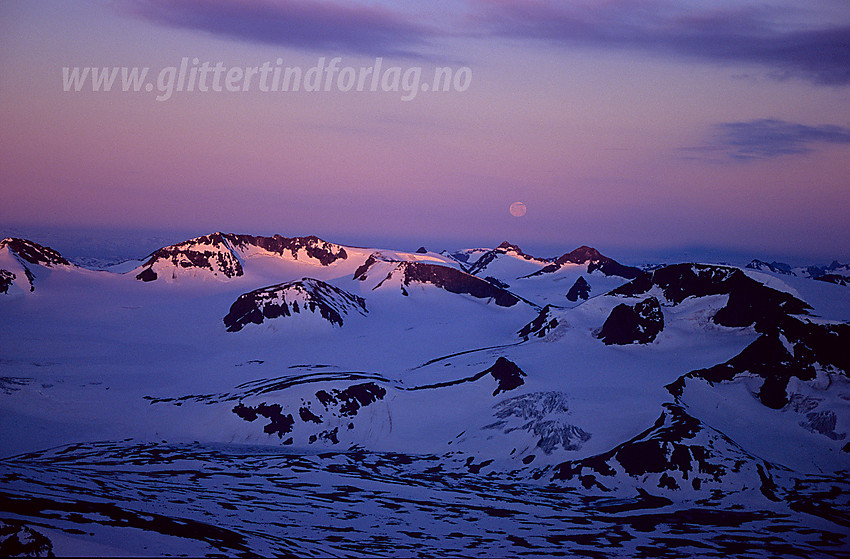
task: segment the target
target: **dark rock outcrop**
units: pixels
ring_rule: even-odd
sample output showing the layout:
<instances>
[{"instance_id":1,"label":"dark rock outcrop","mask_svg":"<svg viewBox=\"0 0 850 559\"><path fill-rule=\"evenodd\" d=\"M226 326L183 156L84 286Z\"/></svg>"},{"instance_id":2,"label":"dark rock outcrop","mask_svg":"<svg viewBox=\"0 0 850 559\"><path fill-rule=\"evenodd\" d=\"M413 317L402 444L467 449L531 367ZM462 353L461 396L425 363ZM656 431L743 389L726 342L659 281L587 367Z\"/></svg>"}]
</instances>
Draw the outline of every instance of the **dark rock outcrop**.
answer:
<instances>
[{"instance_id":1,"label":"dark rock outcrop","mask_svg":"<svg viewBox=\"0 0 850 559\"><path fill-rule=\"evenodd\" d=\"M664 326L663 312L658 301L655 297L650 297L632 306L621 304L614 308L606 320L597 337L607 345L645 344L652 342L662 330Z\"/></svg>"},{"instance_id":2,"label":"dark rock outcrop","mask_svg":"<svg viewBox=\"0 0 850 559\"><path fill-rule=\"evenodd\" d=\"M495 363L489 368L484 371L484 374L491 374L498 384L493 393L494 396L502 392L506 392L514 389L524 384L523 377L527 375L513 362L503 357L499 357Z\"/></svg>"},{"instance_id":3,"label":"dark rock outcrop","mask_svg":"<svg viewBox=\"0 0 850 559\"><path fill-rule=\"evenodd\" d=\"M527 260L542 260L535 257L527 254L523 252L519 246L508 241L504 241L495 249L498 251L502 251L506 253L511 252Z\"/></svg>"},{"instance_id":4,"label":"dark rock outcrop","mask_svg":"<svg viewBox=\"0 0 850 559\"><path fill-rule=\"evenodd\" d=\"M23 261L28 263L50 267L58 265L72 265L59 252L29 240L17 238L5 238L0 243L0 249L7 247Z\"/></svg>"},{"instance_id":5,"label":"dark rock outcrop","mask_svg":"<svg viewBox=\"0 0 850 559\"><path fill-rule=\"evenodd\" d=\"M326 410L330 410L332 406L336 406L340 414L344 416L352 417L356 416L359 409L384 398L386 394L386 389L372 382L365 383L354 385L342 390L332 390L330 393L323 390L317 392L316 397Z\"/></svg>"},{"instance_id":6,"label":"dark rock outcrop","mask_svg":"<svg viewBox=\"0 0 850 559\"><path fill-rule=\"evenodd\" d=\"M503 357L499 357L493 365L485 370L468 377L442 382L426 385L416 386L408 390L429 390L443 388L477 381L489 375L498 383L492 395L496 396L501 392L510 391L524 384L523 378L527 375L513 362Z\"/></svg>"},{"instance_id":7,"label":"dark rock outcrop","mask_svg":"<svg viewBox=\"0 0 850 559\"><path fill-rule=\"evenodd\" d=\"M374 264L380 260L376 254L370 254L364 263L359 266L355 271L353 275L353 279L361 281L365 281L367 278L367 272L371 269Z\"/></svg>"},{"instance_id":8,"label":"dark rock outcrop","mask_svg":"<svg viewBox=\"0 0 850 559\"><path fill-rule=\"evenodd\" d=\"M265 402L252 406L240 402L231 410L234 414L248 422L253 422L260 417L266 417L269 421L262 430L268 434L277 434L281 440L284 435L293 434L282 443L288 445L293 444L297 436L300 443L311 444L321 441L339 444L340 425L327 426L334 423L343 424L343 428L354 429L354 419L360 410L383 399L387 393L385 388L373 382L367 382L348 386L343 389L320 390L316 392L312 407L309 403L303 402L298 407L296 416L279 403L269 404ZM301 433L294 432L297 426Z\"/></svg>"},{"instance_id":9,"label":"dark rock outcrop","mask_svg":"<svg viewBox=\"0 0 850 559\"><path fill-rule=\"evenodd\" d=\"M550 305L546 305L534 320L524 326L518 332L519 336L528 341L530 336L534 335L538 337L544 337L559 324L558 319L552 316L552 309Z\"/></svg>"},{"instance_id":10,"label":"dark rock outcrop","mask_svg":"<svg viewBox=\"0 0 850 559\"><path fill-rule=\"evenodd\" d=\"M0 242L0 250L6 249L8 256L6 264L10 269L0 269L0 294L8 294L13 285L17 284L31 292L35 290L35 276L30 268L32 265L43 266L49 268L59 265L72 265L54 250L25 239L7 238Z\"/></svg>"},{"instance_id":11,"label":"dark rock outcrop","mask_svg":"<svg viewBox=\"0 0 850 559\"><path fill-rule=\"evenodd\" d=\"M241 402L231 410L238 416L246 421L253 422L260 416L265 417L271 421L264 428L264 432L268 434L277 434L281 438L292 431L294 424L294 417L290 414L283 414L281 405L277 404L270 405L263 403L253 407L246 406Z\"/></svg>"},{"instance_id":12,"label":"dark rock outcrop","mask_svg":"<svg viewBox=\"0 0 850 559\"><path fill-rule=\"evenodd\" d=\"M510 287L510 285L496 278L491 276L488 276L483 279L488 282L502 289L506 289Z\"/></svg>"},{"instance_id":13,"label":"dark rock outcrop","mask_svg":"<svg viewBox=\"0 0 850 559\"><path fill-rule=\"evenodd\" d=\"M333 325L343 326L343 317L353 311L364 316L367 312L365 300L333 286L312 278L305 278L299 281L283 283L255 290L241 295L231 306L229 312L223 320L228 332L237 332L248 324L262 324L265 320L307 312L317 313Z\"/></svg>"},{"instance_id":14,"label":"dark rock outcrop","mask_svg":"<svg viewBox=\"0 0 850 559\"><path fill-rule=\"evenodd\" d=\"M567 299L572 302L576 302L579 300L577 299L588 300L591 288L587 281L582 277L580 276L570 289L566 295Z\"/></svg>"},{"instance_id":15,"label":"dark rock outcrop","mask_svg":"<svg viewBox=\"0 0 850 559\"><path fill-rule=\"evenodd\" d=\"M643 271L630 282L611 291L612 295L622 295L634 297L644 294L654 287L660 287L667 301L677 304L689 297L699 297L729 293L733 286L733 280L744 281L749 279L740 270L724 266L693 264L675 264L648 271Z\"/></svg>"},{"instance_id":16,"label":"dark rock outcrop","mask_svg":"<svg viewBox=\"0 0 850 559\"><path fill-rule=\"evenodd\" d=\"M0 269L0 293L8 293L9 288L17 277L14 273L7 270Z\"/></svg>"},{"instance_id":17,"label":"dark rock outcrop","mask_svg":"<svg viewBox=\"0 0 850 559\"><path fill-rule=\"evenodd\" d=\"M136 275L136 279L146 282L153 281L157 279L159 275L150 267L143 269L140 273Z\"/></svg>"},{"instance_id":18,"label":"dark rock outcrop","mask_svg":"<svg viewBox=\"0 0 850 559\"><path fill-rule=\"evenodd\" d=\"M51 540L41 533L34 530L19 521L11 519L1 519L0 524L0 556L9 557L55 557Z\"/></svg>"}]
</instances>

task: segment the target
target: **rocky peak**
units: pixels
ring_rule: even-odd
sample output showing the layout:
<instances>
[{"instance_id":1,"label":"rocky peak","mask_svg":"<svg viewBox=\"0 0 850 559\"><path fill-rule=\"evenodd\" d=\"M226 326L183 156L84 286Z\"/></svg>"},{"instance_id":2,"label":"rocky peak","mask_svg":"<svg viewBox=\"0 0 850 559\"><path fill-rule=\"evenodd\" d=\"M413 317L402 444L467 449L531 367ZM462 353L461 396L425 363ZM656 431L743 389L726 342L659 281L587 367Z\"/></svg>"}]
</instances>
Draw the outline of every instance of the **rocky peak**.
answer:
<instances>
[{"instance_id":1,"label":"rocky peak","mask_svg":"<svg viewBox=\"0 0 850 559\"><path fill-rule=\"evenodd\" d=\"M641 269L623 265L616 261L603 255L596 249L585 245L561 256L545 267L530 276L534 276L556 272L562 267L567 264L587 265L587 273L591 273L598 270L607 276L618 276L627 279L632 279L640 275Z\"/></svg>"},{"instance_id":2,"label":"rocky peak","mask_svg":"<svg viewBox=\"0 0 850 559\"><path fill-rule=\"evenodd\" d=\"M611 259L604 256L596 249L585 245L563 255L554 261L558 264L572 263L577 264L584 264L590 262L612 261Z\"/></svg>"},{"instance_id":3,"label":"rocky peak","mask_svg":"<svg viewBox=\"0 0 850 559\"><path fill-rule=\"evenodd\" d=\"M391 269L374 289L378 288L394 278L398 278L401 283L402 293L408 295L406 287L414 283L429 284L455 294L467 294L477 298L492 298L497 306L511 307L520 301L518 297L501 287L471 274L448 266L437 264L414 261L396 261L388 260L379 255L374 253L354 272L354 279L362 281L366 280L377 263L382 262L391 264Z\"/></svg>"},{"instance_id":4,"label":"rocky peak","mask_svg":"<svg viewBox=\"0 0 850 559\"><path fill-rule=\"evenodd\" d=\"M524 253L520 247L507 241L504 241L494 249L484 252L468 269L469 273L473 274L477 274L486 268L501 255L507 255L519 257L525 260L545 265L552 261L549 259L538 258Z\"/></svg>"},{"instance_id":5,"label":"rocky peak","mask_svg":"<svg viewBox=\"0 0 850 559\"><path fill-rule=\"evenodd\" d=\"M229 332L239 331L248 324L261 324L267 319L274 319L282 316L287 317L306 312L317 314L333 325L342 327L345 316L353 312L364 315L368 312L364 299L321 281L311 278L305 278L301 280L279 284L259 289L243 294L232 304L229 313L222 319Z\"/></svg>"},{"instance_id":6,"label":"rocky peak","mask_svg":"<svg viewBox=\"0 0 850 559\"><path fill-rule=\"evenodd\" d=\"M504 251L511 251L515 252L519 254L523 254L522 250L517 245L513 244L508 241L503 241L500 245L496 246L497 250L500 249Z\"/></svg>"},{"instance_id":7,"label":"rocky peak","mask_svg":"<svg viewBox=\"0 0 850 559\"><path fill-rule=\"evenodd\" d=\"M243 276L243 271L240 256L253 247L284 257L298 260L300 256L313 259L325 266L348 256L344 248L322 240L315 236L289 238L278 235L268 237L216 232L159 249L151 254L136 277L143 281L154 281L164 272L174 276L182 269L198 269L210 271L213 275L228 278Z\"/></svg>"},{"instance_id":8,"label":"rocky peak","mask_svg":"<svg viewBox=\"0 0 850 559\"><path fill-rule=\"evenodd\" d=\"M509 307L515 305L519 300L516 296L501 288L477 277L453 268L436 264L417 262L403 262L399 264L403 272L403 282L405 286L415 283L424 283L434 285L452 293L472 295L477 298L493 298L495 303L499 306Z\"/></svg>"},{"instance_id":9,"label":"rocky peak","mask_svg":"<svg viewBox=\"0 0 850 559\"><path fill-rule=\"evenodd\" d=\"M70 265L69 261L62 257L60 253L52 249L29 240L17 238L5 238L0 243L0 249L7 247L22 260L28 263L50 267L58 265Z\"/></svg>"},{"instance_id":10,"label":"rocky peak","mask_svg":"<svg viewBox=\"0 0 850 559\"><path fill-rule=\"evenodd\" d=\"M242 267L237 256L227 241L228 235L217 232L158 249L151 254L136 278L142 281L153 281L159 278L160 274L170 269L172 277L181 269L203 269L208 270L214 275L222 274L226 279L243 275Z\"/></svg>"},{"instance_id":11,"label":"rocky peak","mask_svg":"<svg viewBox=\"0 0 850 559\"><path fill-rule=\"evenodd\" d=\"M346 259L348 255L343 247L325 241L313 235L302 237L284 237L276 234L271 237L244 235L227 235L235 247L254 246L282 256L288 255L297 260L302 251L308 257L319 261L320 265L327 266L338 260Z\"/></svg>"}]
</instances>

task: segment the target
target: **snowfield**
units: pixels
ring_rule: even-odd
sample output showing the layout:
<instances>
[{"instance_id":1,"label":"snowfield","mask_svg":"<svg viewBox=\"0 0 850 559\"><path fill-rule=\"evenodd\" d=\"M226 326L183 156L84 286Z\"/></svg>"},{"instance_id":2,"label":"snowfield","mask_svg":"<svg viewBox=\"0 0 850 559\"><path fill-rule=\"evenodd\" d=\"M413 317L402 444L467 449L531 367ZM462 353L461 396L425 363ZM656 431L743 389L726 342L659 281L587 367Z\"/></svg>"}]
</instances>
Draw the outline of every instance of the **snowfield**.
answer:
<instances>
[{"instance_id":1,"label":"snowfield","mask_svg":"<svg viewBox=\"0 0 850 559\"><path fill-rule=\"evenodd\" d=\"M830 557L850 553L850 351L850 286L775 270L679 262L645 271L622 265L586 246L552 260L530 256L514 245L438 253L345 247L313 237L268 237L215 233L157 250L132 265L96 271L73 265L56 252L24 239L5 239L0 249L0 550L63 555L519 556L670 557Z\"/></svg>"}]
</instances>

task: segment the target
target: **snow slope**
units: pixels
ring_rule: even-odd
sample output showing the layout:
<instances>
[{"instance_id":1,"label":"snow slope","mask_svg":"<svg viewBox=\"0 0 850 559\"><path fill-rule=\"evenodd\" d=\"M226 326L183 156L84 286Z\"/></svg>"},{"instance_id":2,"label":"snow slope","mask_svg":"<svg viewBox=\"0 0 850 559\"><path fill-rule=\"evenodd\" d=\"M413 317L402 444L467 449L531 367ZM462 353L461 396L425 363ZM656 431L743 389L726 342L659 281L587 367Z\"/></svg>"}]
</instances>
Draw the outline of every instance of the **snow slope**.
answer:
<instances>
[{"instance_id":1,"label":"snow slope","mask_svg":"<svg viewBox=\"0 0 850 559\"><path fill-rule=\"evenodd\" d=\"M846 550L849 507L846 490L850 424L847 348L850 293L845 286L724 266L684 263L643 271L622 266L585 247L554 260L534 258L511 245L452 254L412 253L336 245L313 237L262 237L217 233L159 249L131 272L93 271L35 257L33 264L8 244L0 249L0 267L16 274L7 293L0 293L0 516L19 533L40 532L62 553L291 553L305 556L395 554L416 549L432 554L554 555L569 550L616 556L657 548L678 532L681 548L709 556L735 553L765 556L803 548L809 557ZM580 277L589 285L588 297L565 297ZM31 269L35 291L17 279ZM757 535L768 528L778 535L770 542ZM585 524L571 520L581 510Z\"/></svg>"}]
</instances>

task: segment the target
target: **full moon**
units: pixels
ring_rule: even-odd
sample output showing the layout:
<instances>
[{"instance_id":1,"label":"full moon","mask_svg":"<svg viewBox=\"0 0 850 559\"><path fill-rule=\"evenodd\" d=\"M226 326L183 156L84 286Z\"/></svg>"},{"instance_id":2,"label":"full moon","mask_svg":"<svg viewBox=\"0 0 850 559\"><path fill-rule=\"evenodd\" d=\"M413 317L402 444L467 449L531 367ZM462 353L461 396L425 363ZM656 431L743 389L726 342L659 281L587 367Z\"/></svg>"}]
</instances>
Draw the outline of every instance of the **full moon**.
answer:
<instances>
[{"instance_id":1,"label":"full moon","mask_svg":"<svg viewBox=\"0 0 850 559\"><path fill-rule=\"evenodd\" d=\"M521 217L525 215L527 211L527 207L522 201L518 201L511 204L509 210L511 215L515 217Z\"/></svg>"}]
</instances>

